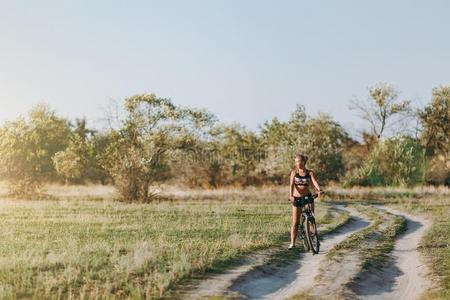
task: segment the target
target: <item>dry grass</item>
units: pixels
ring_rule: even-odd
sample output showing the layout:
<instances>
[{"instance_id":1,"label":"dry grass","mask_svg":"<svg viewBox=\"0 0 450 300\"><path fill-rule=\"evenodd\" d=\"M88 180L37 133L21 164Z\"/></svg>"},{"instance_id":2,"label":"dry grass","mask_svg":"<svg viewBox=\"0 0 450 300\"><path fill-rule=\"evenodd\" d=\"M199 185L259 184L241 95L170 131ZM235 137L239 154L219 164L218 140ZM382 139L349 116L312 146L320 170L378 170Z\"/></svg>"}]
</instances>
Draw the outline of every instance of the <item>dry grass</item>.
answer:
<instances>
[{"instance_id":1,"label":"dry grass","mask_svg":"<svg viewBox=\"0 0 450 300\"><path fill-rule=\"evenodd\" d=\"M343 188L331 185L332 186L327 187L327 198L340 199L357 199L377 200L388 199L399 199L412 198L417 199L433 197L434 198L450 198L450 188L445 186L419 186L411 188L401 187L363 187Z\"/></svg>"},{"instance_id":2,"label":"dry grass","mask_svg":"<svg viewBox=\"0 0 450 300\"><path fill-rule=\"evenodd\" d=\"M51 200L31 200L4 199L0 201L0 224L1 228L0 259L0 298L56 298L60 297L85 298L151 298L163 296L169 297L172 289L182 280L205 271L223 268L241 256L259 249L271 248L289 242L290 208L284 189L247 189L240 192L236 189L178 194L172 195L167 191L165 197L173 197L173 201L160 201L149 204L126 204L109 200L111 189L102 187L93 189L96 201L81 200L94 197L89 193L89 187L66 187L52 186L47 189L55 198ZM331 225L334 216L318 203L318 218Z\"/></svg>"},{"instance_id":3,"label":"dry grass","mask_svg":"<svg viewBox=\"0 0 450 300\"><path fill-rule=\"evenodd\" d=\"M64 185L52 184L46 186L47 193L51 195L59 198L64 197L97 197L112 198L115 194L115 190L113 186L107 185Z\"/></svg>"},{"instance_id":4,"label":"dry grass","mask_svg":"<svg viewBox=\"0 0 450 300\"><path fill-rule=\"evenodd\" d=\"M2 227L0 249L0 298L55 298L62 297L85 298L139 298L164 296L170 297L172 289L182 280L205 271L226 267L238 257L259 249L269 248L287 242L290 219L290 207L287 201L287 187L272 187L226 188L214 190L189 190L168 186L159 186L160 194L171 201L159 201L149 204L127 204L111 201L115 190L109 186L65 186L51 185L46 188L52 200L29 201L34 199L0 201L0 223ZM353 199L348 202L375 200L395 205L414 213L425 213L436 222L423 241L423 253L429 260L434 274L439 280L441 289L431 296L438 298L448 296L450 277L448 265L450 258L449 189L430 187L412 189L366 188L341 189L337 187L327 187L328 194L338 199ZM337 216L324 209L327 205L318 202L318 223L334 225ZM4 185L0 185L0 193L6 190Z\"/></svg>"}]
</instances>

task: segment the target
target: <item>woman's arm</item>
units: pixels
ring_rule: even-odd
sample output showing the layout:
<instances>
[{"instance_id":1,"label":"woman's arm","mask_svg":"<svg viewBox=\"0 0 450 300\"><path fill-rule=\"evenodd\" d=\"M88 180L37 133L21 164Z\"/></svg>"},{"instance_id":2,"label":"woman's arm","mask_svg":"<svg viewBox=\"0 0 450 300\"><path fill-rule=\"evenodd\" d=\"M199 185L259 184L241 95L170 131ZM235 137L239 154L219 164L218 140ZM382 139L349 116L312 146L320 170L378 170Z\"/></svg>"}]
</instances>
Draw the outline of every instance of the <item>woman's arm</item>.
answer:
<instances>
[{"instance_id":1,"label":"woman's arm","mask_svg":"<svg viewBox=\"0 0 450 300\"><path fill-rule=\"evenodd\" d=\"M294 178L295 176L294 171L291 171L290 177L289 194L289 200L292 201L294 200L293 192L294 190Z\"/></svg>"},{"instance_id":2,"label":"woman's arm","mask_svg":"<svg viewBox=\"0 0 450 300\"><path fill-rule=\"evenodd\" d=\"M316 179L315 178L314 174L311 170L310 172L310 176L313 184L319 194L321 193L321 189Z\"/></svg>"}]
</instances>

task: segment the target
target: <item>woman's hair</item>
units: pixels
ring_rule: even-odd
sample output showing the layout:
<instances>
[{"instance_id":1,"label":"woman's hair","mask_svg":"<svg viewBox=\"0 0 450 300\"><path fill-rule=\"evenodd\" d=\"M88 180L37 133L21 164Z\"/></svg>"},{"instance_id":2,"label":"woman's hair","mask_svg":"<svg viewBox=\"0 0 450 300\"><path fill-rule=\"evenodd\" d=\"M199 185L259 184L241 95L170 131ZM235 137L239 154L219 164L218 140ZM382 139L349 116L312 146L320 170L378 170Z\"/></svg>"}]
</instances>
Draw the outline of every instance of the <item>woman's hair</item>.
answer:
<instances>
[{"instance_id":1,"label":"woman's hair","mask_svg":"<svg viewBox=\"0 0 450 300\"><path fill-rule=\"evenodd\" d=\"M308 160L308 156L304 155L300 153L298 153L295 155L295 159L298 159L302 160L304 164L306 164ZM293 169L296 173L298 171L297 166L298 165L294 165Z\"/></svg>"}]
</instances>

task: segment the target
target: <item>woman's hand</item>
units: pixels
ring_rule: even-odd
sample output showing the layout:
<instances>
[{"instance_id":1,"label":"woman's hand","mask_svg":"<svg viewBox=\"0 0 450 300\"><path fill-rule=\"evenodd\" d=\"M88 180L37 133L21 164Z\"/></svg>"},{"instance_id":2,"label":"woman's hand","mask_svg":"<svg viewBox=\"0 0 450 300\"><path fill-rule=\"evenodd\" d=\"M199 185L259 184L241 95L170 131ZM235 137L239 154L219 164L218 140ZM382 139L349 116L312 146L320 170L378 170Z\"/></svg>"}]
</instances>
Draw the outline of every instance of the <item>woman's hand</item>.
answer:
<instances>
[{"instance_id":1,"label":"woman's hand","mask_svg":"<svg viewBox=\"0 0 450 300\"><path fill-rule=\"evenodd\" d=\"M290 196L289 199L292 203L294 200L294 196Z\"/></svg>"}]
</instances>

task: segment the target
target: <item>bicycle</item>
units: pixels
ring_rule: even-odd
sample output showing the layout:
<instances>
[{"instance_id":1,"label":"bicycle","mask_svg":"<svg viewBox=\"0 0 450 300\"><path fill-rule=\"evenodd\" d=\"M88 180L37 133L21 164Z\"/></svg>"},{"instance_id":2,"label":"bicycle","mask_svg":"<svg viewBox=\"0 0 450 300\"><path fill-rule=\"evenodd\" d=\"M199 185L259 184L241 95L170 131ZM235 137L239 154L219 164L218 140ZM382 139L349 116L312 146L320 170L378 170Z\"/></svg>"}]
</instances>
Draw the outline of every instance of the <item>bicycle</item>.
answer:
<instances>
[{"instance_id":1,"label":"bicycle","mask_svg":"<svg viewBox=\"0 0 450 300\"><path fill-rule=\"evenodd\" d=\"M303 240L303 244L306 251L311 250L313 254L318 254L320 246L319 236L315 219L315 215L311 208L313 202L315 198L319 197L319 193L302 197L298 200L294 200L294 206L302 206L302 212L300 216L301 229L300 231L301 239ZM313 229L313 232L310 231Z\"/></svg>"}]
</instances>

